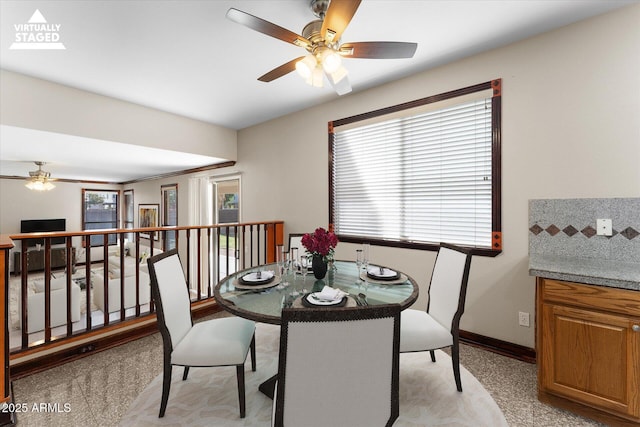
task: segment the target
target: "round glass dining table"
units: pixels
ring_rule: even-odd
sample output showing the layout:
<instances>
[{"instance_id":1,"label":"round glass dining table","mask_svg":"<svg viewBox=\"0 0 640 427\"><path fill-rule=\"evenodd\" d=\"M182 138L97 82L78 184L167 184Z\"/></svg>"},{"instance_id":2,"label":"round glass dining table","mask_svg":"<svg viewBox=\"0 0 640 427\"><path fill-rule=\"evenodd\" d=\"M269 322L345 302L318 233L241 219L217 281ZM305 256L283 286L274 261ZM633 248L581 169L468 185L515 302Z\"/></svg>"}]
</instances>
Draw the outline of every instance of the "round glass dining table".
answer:
<instances>
[{"instance_id":1,"label":"round glass dining table","mask_svg":"<svg viewBox=\"0 0 640 427\"><path fill-rule=\"evenodd\" d=\"M410 276L398 271L398 278L393 280L378 280L367 276L364 270L360 271L354 261L335 261L323 279L317 280L310 270L306 275L298 271L290 271L280 276L277 272L278 268L277 264L267 264L242 270L223 279L214 287L214 298L224 309L238 316L263 323L280 324L282 308L299 306L300 299L306 294L320 291L326 286L339 289L348 294L348 305L376 305L398 303L403 310L412 305L418 297L419 289L417 283ZM270 283L258 286L243 285L239 280L246 275L258 271L275 273L275 278Z\"/></svg>"}]
</instances>

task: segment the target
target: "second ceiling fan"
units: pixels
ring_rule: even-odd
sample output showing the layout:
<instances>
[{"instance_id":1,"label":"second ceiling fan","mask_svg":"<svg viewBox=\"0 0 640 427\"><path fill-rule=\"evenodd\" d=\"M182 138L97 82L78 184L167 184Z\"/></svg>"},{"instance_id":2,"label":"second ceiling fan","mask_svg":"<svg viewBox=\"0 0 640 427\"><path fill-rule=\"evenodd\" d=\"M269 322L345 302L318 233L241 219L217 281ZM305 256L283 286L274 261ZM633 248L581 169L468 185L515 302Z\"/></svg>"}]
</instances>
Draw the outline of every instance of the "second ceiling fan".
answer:
<instances>
[{"instance_id":1,"label":"second ceiling fan","mask_svg":"<svg viewBox=\"0 0 640 427\"><path fill-rule=\"evenodd\" d=\"M226 16L233 21L270 36L306 49L308 53L304 56L296 58L272 70L257 79L261 81L270 82L295 70L311 85L322 87L324 74L339 95L346 94L352 90L347 75L347 71L341 63L341 58L392 59L413 57L418 43L382 41L341 43L341 36L353 17L362 0L311 0L310 8L319 19L307 24L300 35L270 22L234 8L229 9Z\"/></svg>"}]
</instances>

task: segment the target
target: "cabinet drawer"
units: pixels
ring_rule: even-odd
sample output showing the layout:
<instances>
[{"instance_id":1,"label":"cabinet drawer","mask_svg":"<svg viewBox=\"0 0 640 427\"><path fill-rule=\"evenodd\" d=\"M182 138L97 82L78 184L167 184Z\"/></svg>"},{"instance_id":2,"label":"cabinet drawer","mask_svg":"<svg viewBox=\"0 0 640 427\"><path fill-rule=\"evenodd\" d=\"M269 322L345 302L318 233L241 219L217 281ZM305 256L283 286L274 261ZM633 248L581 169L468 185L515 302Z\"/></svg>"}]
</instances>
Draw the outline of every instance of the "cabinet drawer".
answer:
<instances>
[{"instance_id":1,"label":"cabinet drawer","mask_svg":"<svg viewBox=\"0 0 640 427\"><path fill-rule=\"evenodd\" d=\"M558 303L580 307L594 309L636 317L640 317L640 292L629 290L612 288L594 285L587 285L550 279L540 279L542 286L542 297L545 302Z\"/></svg>"}]
</instances>

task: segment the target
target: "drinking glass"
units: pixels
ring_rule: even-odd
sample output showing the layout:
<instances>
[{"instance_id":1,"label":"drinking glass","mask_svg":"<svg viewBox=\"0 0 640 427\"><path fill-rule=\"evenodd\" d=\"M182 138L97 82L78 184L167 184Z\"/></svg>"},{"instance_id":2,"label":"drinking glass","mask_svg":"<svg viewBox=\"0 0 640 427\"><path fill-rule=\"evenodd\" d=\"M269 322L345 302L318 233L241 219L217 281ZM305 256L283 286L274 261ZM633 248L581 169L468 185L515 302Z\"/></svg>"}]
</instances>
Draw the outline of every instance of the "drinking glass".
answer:
<instances>
[{"instance_id":1,"label":"drinking glass","mask_svg":"<svg viewBox=\"0 0 640 427\"><path fill-rule=\"evenodd\" d=\"M311 262L308 256L304 255L306 256L301 256L300 261L300 265L301 271L303 275L303 281L306 282L306 277L309 271L310 264Z\"/></svg>"},{"instance_id":2,"label":"drinking glass","mask_svg":"<svg viewBox=\"0 0 640 427\"><path fill-rule=\"evenodd\" d=\"M363 255L363 259L362 261L365 272L365 276L367 274L368 268L370 252L370 244L368 243L364 243L363 246L362 251Z\"/></svg>"},{"instance_id":3,"label":"drinking glass","mask_svg":"<svg viewBox=\"0 0 640 427\"><path fill-rule=\"evenodd\" d=\"M299 271L300 266L299 265L298 252L298 248L297 247L294 247L290 248L290 261L292 264L292 269L294 272Z\"/></svg>"},{"instance_id":4,"label":"drinking glass","mask_svg":"<svg viewBox=\"0 0 640 427\"><path fill-rule=\"evenodd\" d=\"M356 252L356 262L358 274L359 281L362 270L363 262L363 253L362 249L357 249Z\"/></svg>"},{"instance_id":5,"label":"drinking glass","mask_svg":"<svg viewBox=\"0 0 640 427\"><path fill-rule=\"evenodd\" d=\"M291 263L291 261L287 252L283 252L283 275L287 275L289 271Z\"/></svg>"},{"instance_id":6,"label":"drinking glass","mask_svg":"<svg viewBox=\"0 0 640 427\"><path fill-rule=\"evenodd\" d=\"M278 270L278 273L282 279L283 275L284 277L284 254L285 254L283 245L278 245L277 247L276 258Z\"/></svg>"}]
</instances>

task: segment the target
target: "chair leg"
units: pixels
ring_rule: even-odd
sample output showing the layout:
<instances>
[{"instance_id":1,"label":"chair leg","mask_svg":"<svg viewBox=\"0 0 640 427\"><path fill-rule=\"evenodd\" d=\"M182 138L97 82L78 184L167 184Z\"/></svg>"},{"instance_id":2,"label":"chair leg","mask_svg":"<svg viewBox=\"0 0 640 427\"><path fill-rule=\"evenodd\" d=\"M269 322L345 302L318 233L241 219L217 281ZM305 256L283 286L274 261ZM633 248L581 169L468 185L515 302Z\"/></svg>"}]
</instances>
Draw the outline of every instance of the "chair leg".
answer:
<instances>
[{"instance_id":1,"label":"chair leg","mask_svg":"<svg viewBox=\"0 0 640 427\"><path fill-rule=\"evenodd\" d=\"M240 417L245 418L246 407L245 406L245 389L244 368L244 364L240 365L236 365L237 380L238 388L238 392L240 411Z\"/></svg>"},{"instance_id":2,"label":"chair leg","mask_svg":"<svg viewBox=\"0 0 640 427\"><path fill-rule=\"evenodd\" d=\"M250 346L251 355L252 367L252 371L255 372L256 370L256 358L255 339L255 333L254 333Z\"/></svg>"},{"instance_id":3,"label":"chair leg","mask_svg":"<svg viewBox=\"0 0 640 427\"><path fill-rule=\"evenodd\" d=\"M434 350L430 350L430 354L432 362L436 362L435 352Z\"/></svg>"},{"instance_id":4,"label":"chair leg","mask_svg":"<svg viewBox=\"0 0 640 427\"><path fill-rule=\"evenodd\" d=\"M165 361L163 371L163 386L162 393L160 410L159 415L160 418L164 417L166 409L169 394L170 390L172 373L172 365L167 361Z\"/></svg>"},{"instance_id":5,"label":"chair leg","mask_svg":"<svg viewBox=\"0 0 640 427\"><path fill-rule=\"evenodd\" d=\"M461 378L460 375L459 352L459 347L457 343L454 343L451 350L452 356L452 361L455 381L458 392L462 392Z\"/></svg>"},{"instance_id":6,"label":"chair leg","mask_svg":"<svg viewBox=\"0 0 640 427\"><path fill-rule=\"evenodd\" d=\"M184 369L182 381L183 379L183 381L187 379L189 371L190 366L185 366Z\"/></svg>"}]
</instances>

